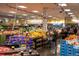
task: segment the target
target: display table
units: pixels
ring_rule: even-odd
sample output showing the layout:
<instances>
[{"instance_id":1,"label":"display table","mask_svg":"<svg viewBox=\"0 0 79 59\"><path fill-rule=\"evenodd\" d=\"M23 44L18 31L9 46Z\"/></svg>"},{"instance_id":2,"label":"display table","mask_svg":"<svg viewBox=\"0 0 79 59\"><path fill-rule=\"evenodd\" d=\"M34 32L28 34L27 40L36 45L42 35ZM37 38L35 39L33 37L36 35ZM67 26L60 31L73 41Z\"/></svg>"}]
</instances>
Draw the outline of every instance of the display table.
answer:
<instances>
[{"instance_id":1,"label":"display table","mask_svg":"<svg viewBox=\"0 0 79 59\"><path fill-rule=\"evenodd\" d=\"M24 52L22 52L24 55L22 56L38 56L39 54L36 50L32 50L31 54L29 54L29 50L28 52L25 48L17 48L14 50L4 52L0 52L0 56L21 56L21 52L22 51Z\"/></svg>"}]
</instances>

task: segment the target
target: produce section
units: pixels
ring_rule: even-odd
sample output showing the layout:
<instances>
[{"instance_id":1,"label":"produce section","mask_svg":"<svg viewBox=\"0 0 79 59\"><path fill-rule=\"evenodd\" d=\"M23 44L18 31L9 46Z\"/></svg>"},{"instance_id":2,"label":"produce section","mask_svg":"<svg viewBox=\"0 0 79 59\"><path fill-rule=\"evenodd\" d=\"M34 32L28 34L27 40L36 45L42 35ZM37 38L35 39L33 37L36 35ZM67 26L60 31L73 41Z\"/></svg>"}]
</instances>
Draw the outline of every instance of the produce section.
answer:
<instances>
[{"instance_id":1,"label":"produce section","mask_svg":"<svg viewBox=\"0 0 79 59\"><path fill-rule=\"evenodd\" d=\"M31 3L30 4L24 3L18 3L20 4L16 3L12 4L6 3L7 4L3 3L5 4L0 4L0 56L79 56L79 26L78 22L79 24L78 15L79 11L76 9L78 9L78 4L70 4L68 3L64 6L61 2L60 4L56 3L57 4L51 3L53 4L45 3L39 3L35 4ZM77 7L75 7L73 6L77 6ZM68 9L69 8L71 9ZM74 13L71 13L72 12Z\"/></svg>"}]
</instances>

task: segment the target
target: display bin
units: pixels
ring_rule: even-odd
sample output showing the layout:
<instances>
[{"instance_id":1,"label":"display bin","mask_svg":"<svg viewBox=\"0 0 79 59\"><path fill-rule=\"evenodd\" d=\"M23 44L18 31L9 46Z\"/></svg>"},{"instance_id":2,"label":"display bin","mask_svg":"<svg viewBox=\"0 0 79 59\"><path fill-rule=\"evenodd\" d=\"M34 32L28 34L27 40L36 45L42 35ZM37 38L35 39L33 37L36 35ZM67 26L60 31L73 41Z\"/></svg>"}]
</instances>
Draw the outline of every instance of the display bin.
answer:
<instances>
[{"instance_id":1,"label":"display bin","mask_svg":"<svg viewBox=\"0 0 79 59\"><path fill-rule=\"evenodd\" d=\"M79 47L78 49L74 49L74 56L79 56Z\"/></svg>"},{"instance_id":2,"label":"display bin","mask_svg":"<svg viewBox=\"0 0 79 59\"><path fill-rule=\"evenodd\" d=\"M60 55L63 56L79 56L79 48L76 49L74 45L71 45L66 42L66 41L61 39L60 42Z\"/></svg>"}]
</instances>

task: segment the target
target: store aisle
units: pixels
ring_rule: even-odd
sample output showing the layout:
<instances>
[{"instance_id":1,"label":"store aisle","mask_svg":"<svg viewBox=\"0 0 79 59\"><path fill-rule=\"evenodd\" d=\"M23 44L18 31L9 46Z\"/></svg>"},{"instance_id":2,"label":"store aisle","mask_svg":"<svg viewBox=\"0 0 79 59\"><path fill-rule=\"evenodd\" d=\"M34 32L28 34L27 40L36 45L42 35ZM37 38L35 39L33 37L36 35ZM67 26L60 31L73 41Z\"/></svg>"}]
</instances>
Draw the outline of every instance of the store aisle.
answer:
<instances>
[{"instance_id":1,"label":"store aisle","mask_svg":"<svg viewBox=\"0 0 79 59\"><path fill-rule=\"evenodd\" d=\"M54 54L54 50L52 49L51 51L51 48L46 48L48 47L37 50L41 57L42 56L56 56ZM57 56L59 56L59 50L60 48L59 47L60 43L59 45L60 41L58 38L57 43L57 49L58 53L57 51Z\"/></svg>"},{"instance_id":2,"label":"store aisle","mask_svg":"<svg viewBox=\"0 0 79 59\"><path fill-rule=\"evenodd\" d=\"M52 56L52 53L50 49L48 48L41 48L43 49L39 50L38 51L41 57L42 56Z\"/></svg>"}]
</instances>

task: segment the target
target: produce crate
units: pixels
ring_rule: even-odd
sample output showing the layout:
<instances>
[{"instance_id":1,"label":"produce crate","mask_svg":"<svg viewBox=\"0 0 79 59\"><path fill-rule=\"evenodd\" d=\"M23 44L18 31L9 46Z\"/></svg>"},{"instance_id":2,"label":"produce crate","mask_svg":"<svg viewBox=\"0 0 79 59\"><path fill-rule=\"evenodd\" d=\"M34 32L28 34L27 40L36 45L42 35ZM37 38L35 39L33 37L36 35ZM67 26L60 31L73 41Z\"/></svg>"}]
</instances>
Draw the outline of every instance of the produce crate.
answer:
<instances>
[{"instance_id":1,"label":"produce crate","mask_svg":"<svg viewBox=\"0 0 79 59\"><path fill-rule=\"evenodd\" d=\"M72 45L68 44L65 40L60 40L60 55L63 56L79 56L79 48L76 49L74 45Z\"/></svg>"},{"instance_id":2,"label":"produce crate","mask_svg":"<svg viewBox=\"0 0 79 59\"><path fill-rule=\"evenodd\" d=\"M74 51L74 56L79 56L79 47L78 49L74 49L74 50L73 53Z\"/></svg>"}]
</instances>

